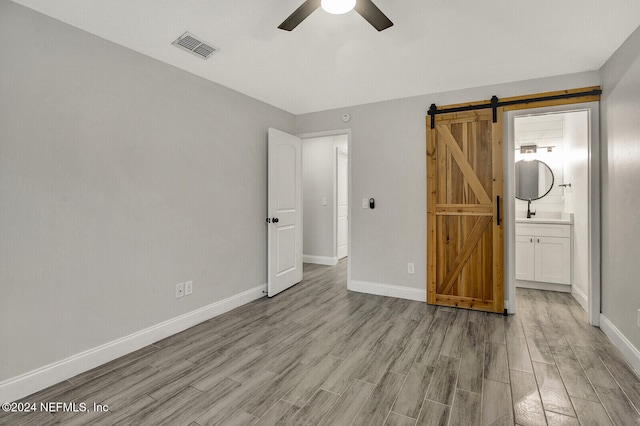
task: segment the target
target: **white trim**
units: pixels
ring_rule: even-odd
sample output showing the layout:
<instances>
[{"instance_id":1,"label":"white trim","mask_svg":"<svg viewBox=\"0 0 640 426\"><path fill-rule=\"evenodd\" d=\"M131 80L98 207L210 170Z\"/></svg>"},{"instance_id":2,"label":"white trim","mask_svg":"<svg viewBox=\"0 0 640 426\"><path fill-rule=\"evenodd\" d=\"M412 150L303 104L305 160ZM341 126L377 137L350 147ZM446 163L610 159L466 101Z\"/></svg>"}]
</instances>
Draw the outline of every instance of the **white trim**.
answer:
<instances>
[{"instance_id":1,"label":"white trim","mask_svg":"<svg viewBox=\"0 0 640 426\"><path fill-rule=\"evenodd\" d=\"M348 135L350 140L351 132L351 128L342 128L344 129L339 129L324 131L304 133L300 133L296 134L299 138L304 139L320 137L331 136L344 135Z\"/></svg>"},{"instance_id":2,"label":"white trim","mask_svg":"<svg viewBox=\"0 0 640 426\"><path fill-rule=\"evenodd\" d=\"M574 285L572 286L572 290L571 292L574 298L580 304L583 309L583 310L588 311L588 300L587 296L576 286Z\"/></svg>"},{"instance_id":3,"label":"white trim","mask_svg":"<svg viewBox=\"0 0 640 426\"><path fill-rule=\"evenodd\" d=\"M503 205L504 211L504 249L503 272L505 281L504 286L507 290L505 294L507 298L509 307L507 311L511 314L517 314L515 271L515 181L515 154L514 111L507 111L503 113L503 141L507 141L503 145L504 194L505 200Z\"/></svg>"},{"instance_id":4,"label":"white trim","mask_svg":"<svg viewBox=\"0 0 640 426\"><path fill-rule=\"evenodd\" d=\"M622 354L629 363L636 373L640 375L640 352L622 333L605 315L601 314L600 317L600 327L605 334Z\"/></svg>"},{"instance_id":5,"label":"white trim","mask_svg":"<svg viewBox=\"0 0 640 426\"><path fill-rule=\"evenodd\" d=\"M120 357L154 343L162 339L170 336L264 296L266 283L241 293L139 331L64 359L4 381L0 383L0 402L14 401L41 390Z\"/></svg>"},{"instance_id":6,"label":"white trim","mask_svg":"<svg viewBox=\"0 0 640 426\"><path fill-rule=\"evenodd\" d=\"M333 214L334 236L334 254L338 261L348 255L349 248L347 242L347 253L340 257L341 253L339 253L338 242L338 186L339 184L338 173L340 154L347 157L347 200L347 234L348 234L350 217L349 206L349 191L348 187L349 183L349 157L348 152L349 151L336 146L336 154L334 168L335 166L334 175L335 176L334 183L334 210ZM349 236L347 235L347 240L349 240ZM348 143L348 134L347 137L347 145Z\"/></svg>"},{"instance_id":7,"label":"white trim","mask_svg":"<svg viewBox=\"0 0 640 426\"><path fill-rule=\"evenodd\" d=\"M590 325L599 326L601 307L601 223L600 158L600 102L591 102L583 105L588 108L590 128L589 137L589 166L588 170L589 188L589 237L588 241L589 261L587 303L587 311Z\"/></svg>"},{"instance_id":8,"label":"white trim","mask_svg":"<svg viewBox=\"0 0 640 426\"><path fill-rule=\"evenodd\" d=\"M542 282L531 281L521 280L516 280L516 288L524 288L540 290L562 292L567 293L571 293L571 285Z\"/></svg>"},{"instance_id":9,"label":"white trim","mask_svg":"<svg viewBox=\"0 0 640 426\"><path fill-rule=\"evenodd\" d=\"M306 263L317 264L322 265L333 266L337 265L338 261L337 257L320 256L310 255L303 255L303 262Z\"/></svg>"},{"instance_id":10,"label":"white trim","mask_svg":"<svg viewBox=\"0 0 640 426\"><path fill-rule=\"evenodd\" d=\"M351 280L349 287L349 290L358 292L392 297L417 301L426 302L426 289L420 289L377 283L363 281Z\"/></svg>"}]
</instances>

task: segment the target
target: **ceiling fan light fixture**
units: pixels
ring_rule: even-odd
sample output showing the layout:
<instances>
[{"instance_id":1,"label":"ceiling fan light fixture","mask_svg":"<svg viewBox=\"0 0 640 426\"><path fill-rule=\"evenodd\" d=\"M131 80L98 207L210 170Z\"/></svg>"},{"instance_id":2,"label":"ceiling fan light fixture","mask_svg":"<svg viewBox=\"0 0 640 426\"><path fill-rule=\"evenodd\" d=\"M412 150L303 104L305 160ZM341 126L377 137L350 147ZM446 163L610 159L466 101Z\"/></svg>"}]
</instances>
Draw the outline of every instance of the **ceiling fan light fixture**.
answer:
<instances>
[{"instance_id":1,"label":"ceiling fan light fixture","mask_svg":"<svg viewBox=\"0 0 640 426\"><path fill-rule=\"evenodd\" d=\"M329 13L334 14L343 14L348 12L352 10L355 6L357 0L321 0L321 5L322 9Z\"/></svg>"}]
</instances>

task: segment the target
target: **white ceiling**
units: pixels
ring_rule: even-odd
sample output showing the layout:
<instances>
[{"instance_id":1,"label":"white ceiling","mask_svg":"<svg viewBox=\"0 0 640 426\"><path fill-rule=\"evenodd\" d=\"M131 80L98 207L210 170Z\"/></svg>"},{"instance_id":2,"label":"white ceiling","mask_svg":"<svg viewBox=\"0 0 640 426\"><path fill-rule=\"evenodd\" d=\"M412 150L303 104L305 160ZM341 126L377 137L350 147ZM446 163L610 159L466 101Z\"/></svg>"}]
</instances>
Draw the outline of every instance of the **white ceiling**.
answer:
<instances>
[{"instance_id":1,"label":"white ceiling","mask_svg":"<svg viewBox=\"0 0 640 426\"><path fill-rule=\"evenodd\" d=\"M640 24L640 0L373 0L396 25L379 33L354 11L341 15L329 15L320 8L290 33L276 27L304 1L296 0L13 0L18 3L104 38L293 113L298 114L424 94L598 69ZM186 30L222 50L205 61L170 44Z\"/></svg>"}]
</instances>

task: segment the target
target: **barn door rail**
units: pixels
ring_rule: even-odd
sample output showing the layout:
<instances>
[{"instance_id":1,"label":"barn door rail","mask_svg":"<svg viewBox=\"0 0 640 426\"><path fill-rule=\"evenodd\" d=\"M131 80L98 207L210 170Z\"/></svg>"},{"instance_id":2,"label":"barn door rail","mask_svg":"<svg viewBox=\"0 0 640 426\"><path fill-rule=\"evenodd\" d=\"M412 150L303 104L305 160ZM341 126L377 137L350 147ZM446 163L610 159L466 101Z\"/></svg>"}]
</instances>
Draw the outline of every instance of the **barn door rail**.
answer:
<instances>
[{"instance_id":1,"label":"barn door rail","mask_svg":"<svg viewBox=\"0 0 640 426\"><path fill-rule=\"evenodd\" d=\"M439 114L460 112L491 108L493 111L493 122L497 123L497 109L501 107L549 101L602 95L602 89L591 89L593 90L580 91L548 95L544 95L533 97L529 97L500 101L498 97L494 95L489 101L479 103L470 105L463 105L454 107L438 109L435 103L431 105L427 114L431 117L430 122L431 129L435 129L435 116Z\"/></svg>"}]
</instances>

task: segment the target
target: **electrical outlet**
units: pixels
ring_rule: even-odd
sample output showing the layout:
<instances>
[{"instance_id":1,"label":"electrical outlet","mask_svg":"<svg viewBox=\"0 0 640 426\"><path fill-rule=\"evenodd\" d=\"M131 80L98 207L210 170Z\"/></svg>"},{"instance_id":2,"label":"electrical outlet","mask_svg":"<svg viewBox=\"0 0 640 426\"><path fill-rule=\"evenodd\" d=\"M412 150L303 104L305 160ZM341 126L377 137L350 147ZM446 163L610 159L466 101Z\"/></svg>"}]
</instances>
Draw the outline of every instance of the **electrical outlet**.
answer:
<instances>
[{"instance_id":1,"label":"electrical outlet","mask_svg":"<svg viewBox=\"0 0 640 426\"><path fill-rule=\"evenodd\" d=\"M185 295L188 295L192 294L193 290L193 281L188 281L186 282L185 283Z\"/></svg>"},{"instance_id":2,"label":"electrical outlet","mask_svg":"<svg viewBox=\"0 0 640 426\"><path fill-rule=\"evenodd\" d=\"M414 274L415 272L414 267L414 263L408 263L408 273L410 274Z\"/></svg>"},{"instance_id":3,"label":"electrical outlet","mask_svg":"<svg viewBox=\"0 0 640 426\"><path fill-rule=\"evenodd\" d=\"M175 297L178 298L182 298L184 295L184 283L178 283L180 284L176 284L175 293Z\"/></svg>"}]
</instances>

